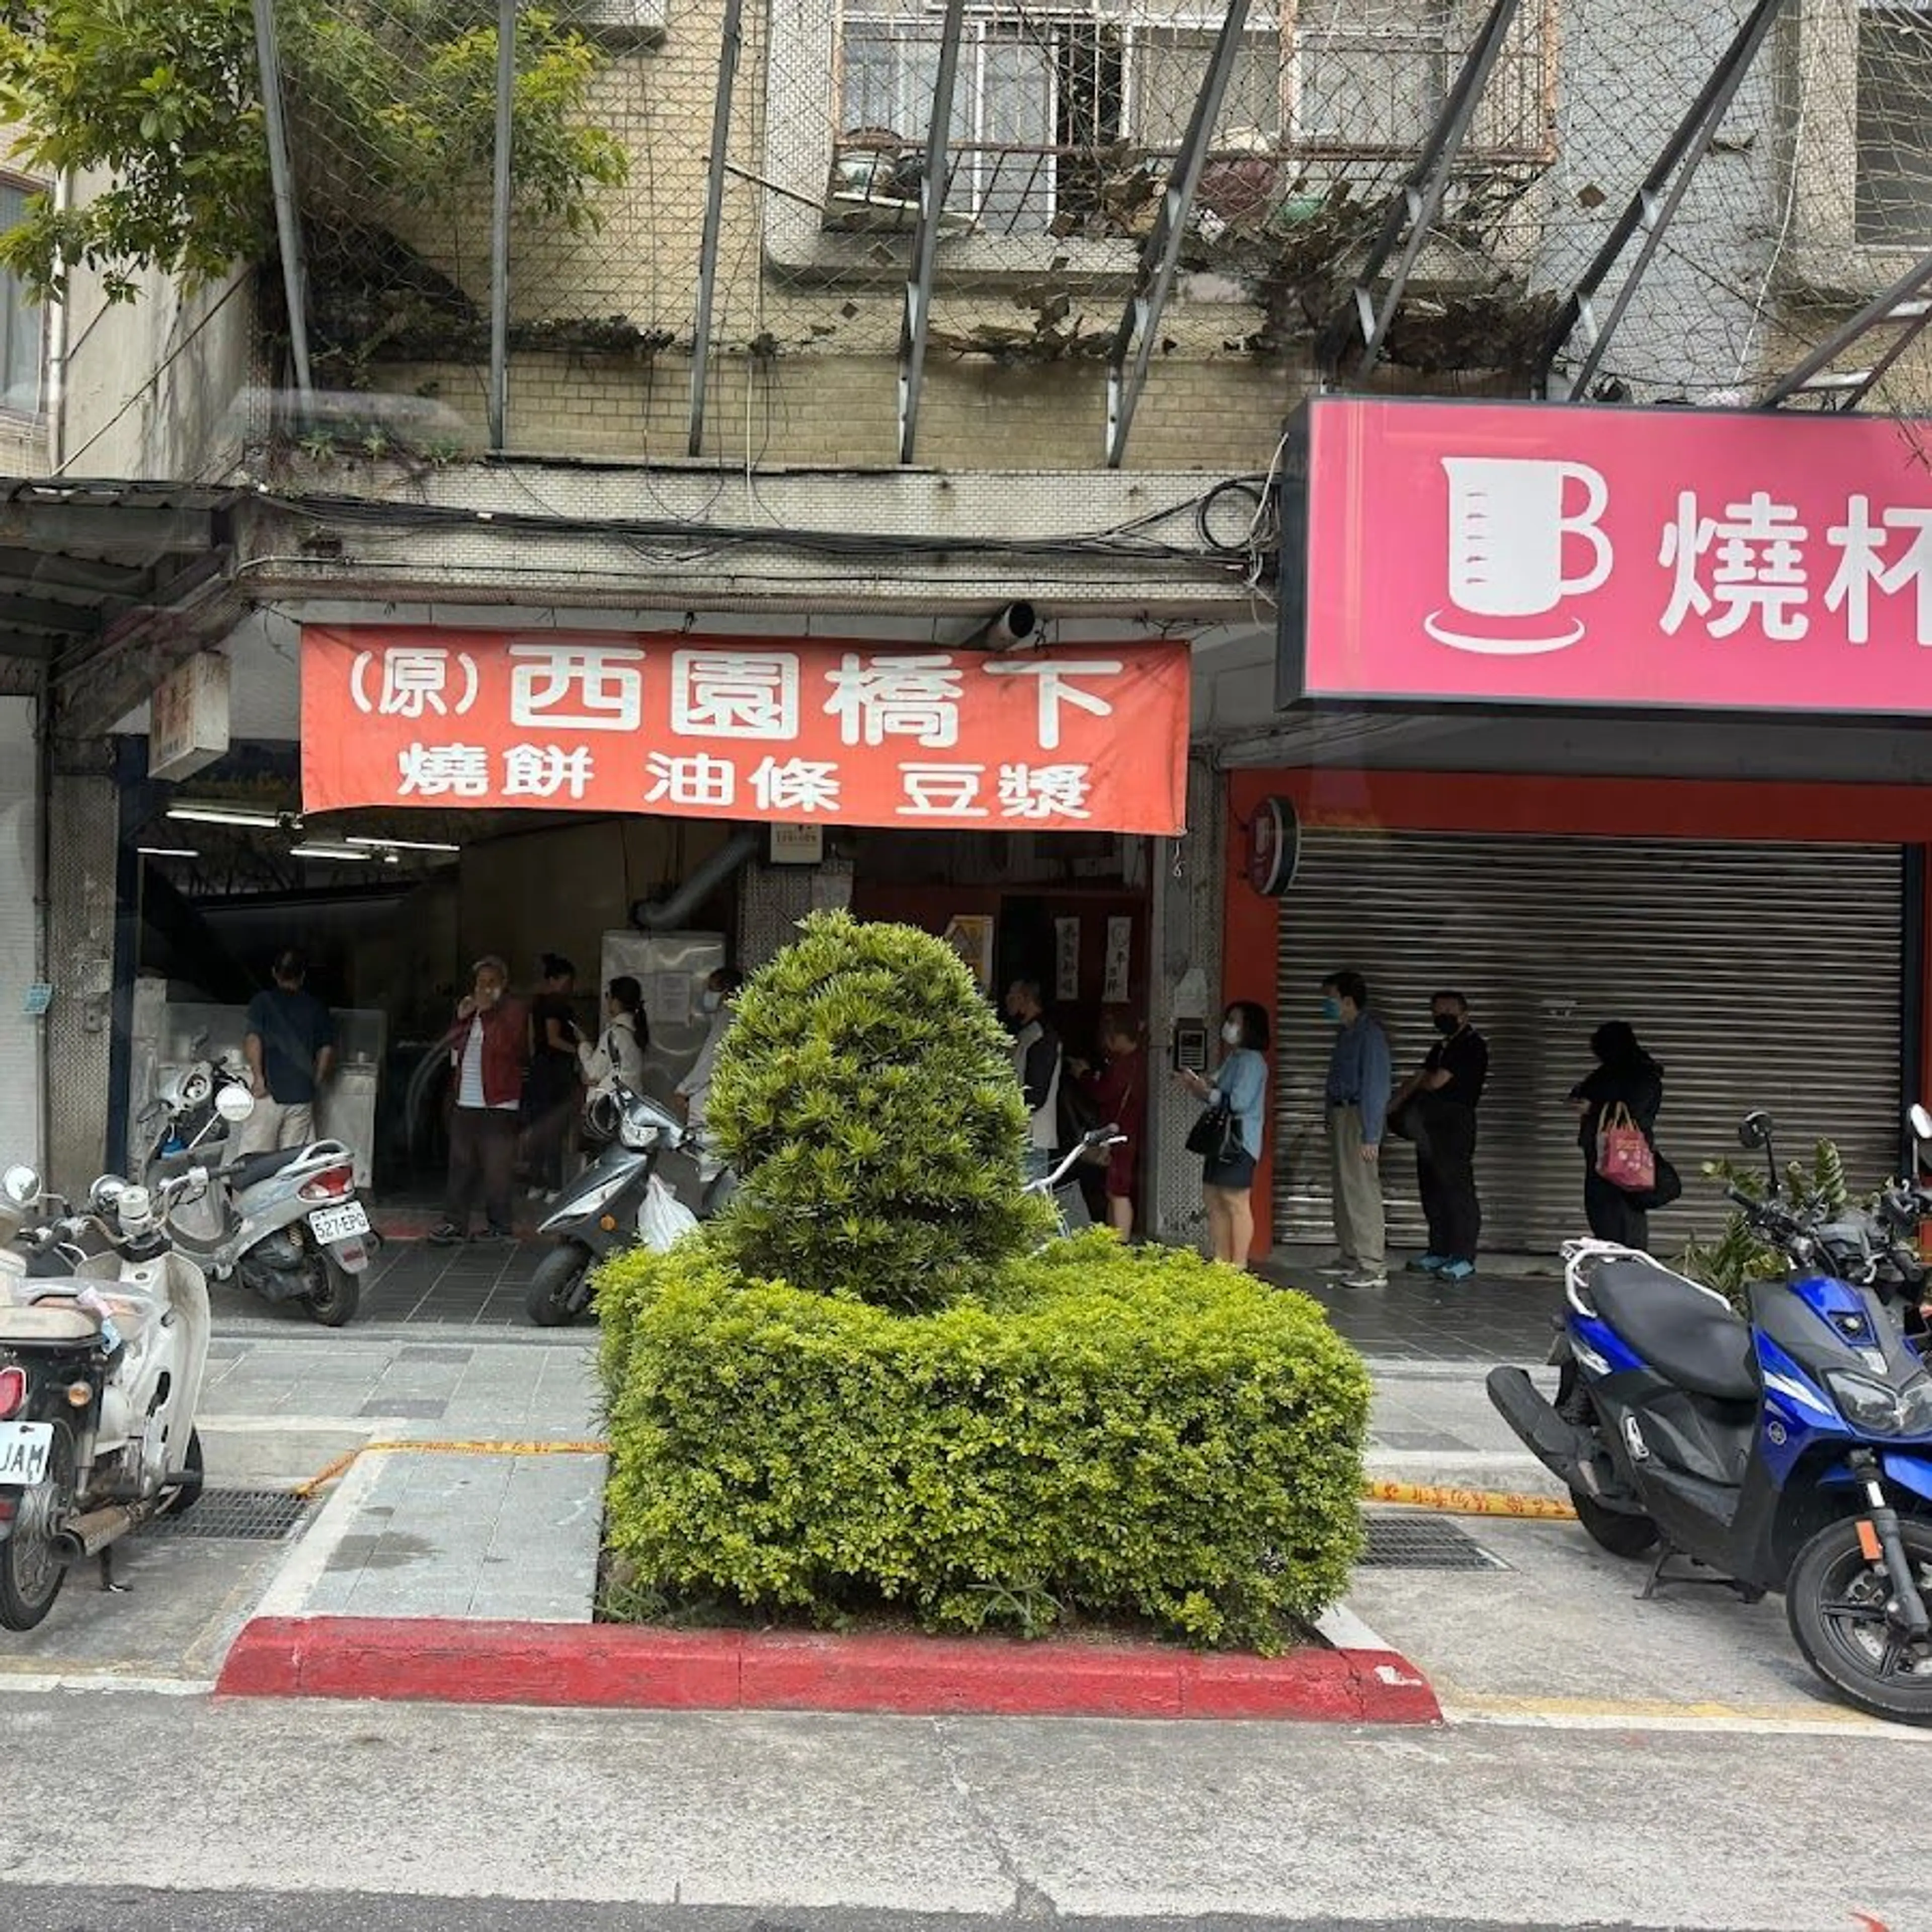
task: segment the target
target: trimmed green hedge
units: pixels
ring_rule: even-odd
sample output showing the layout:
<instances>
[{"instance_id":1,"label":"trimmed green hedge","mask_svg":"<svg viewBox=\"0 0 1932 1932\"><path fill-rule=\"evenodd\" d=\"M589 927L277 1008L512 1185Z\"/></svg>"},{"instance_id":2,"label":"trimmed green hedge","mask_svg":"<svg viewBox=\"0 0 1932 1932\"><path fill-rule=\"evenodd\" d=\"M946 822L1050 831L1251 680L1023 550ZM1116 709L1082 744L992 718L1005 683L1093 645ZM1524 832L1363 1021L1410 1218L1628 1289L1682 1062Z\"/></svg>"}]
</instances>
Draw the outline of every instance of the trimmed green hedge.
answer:
<instances>
[{"instance_id":1,"label":"trimmed green hedge","mask_svg":"<svg viewBox=\"0 0 1932 1932\"><path fill-rule=\"evenodd\" d=\"M1360 1538L1358 1504L1370 1385L1361 1364L1312 1301L1178 1250L1124 1248L1100 1232L1005 1264L993 1292L917 1316L743 1276L710 1228L662 1256L635 1252L606 1264L598 1285L613 1448L607 1534L640 1585L664 1598L802 1610L821 1622L882 1604L900 1605L930 1628L1041 1630L1064 1612L1146 1617L1166 1633L1199 1643L1274 1649L1343 1590Z\"/></svg>"},{"instance_id":2,"label":"trimmed green hedge","mask_svg":"<svg viewBox=\"0 0 1932 1932\"><path fill-rule=\"evenodd\" d=\"M706 1129L742 1180L717 1235L745 1274L904 1309L928 1310L981 1286L1004 1258L1047 1239L1054 1221L1048 1204L1024 1192L1021 1163L1029 1118L1012 1066L1011 1044L959 957L941 940L907 926L860 922L840 912L808 918L799 939L757 973L734 1003L734 1019L721 1046L706 1108Z\"/></svg>"}]
</instances>

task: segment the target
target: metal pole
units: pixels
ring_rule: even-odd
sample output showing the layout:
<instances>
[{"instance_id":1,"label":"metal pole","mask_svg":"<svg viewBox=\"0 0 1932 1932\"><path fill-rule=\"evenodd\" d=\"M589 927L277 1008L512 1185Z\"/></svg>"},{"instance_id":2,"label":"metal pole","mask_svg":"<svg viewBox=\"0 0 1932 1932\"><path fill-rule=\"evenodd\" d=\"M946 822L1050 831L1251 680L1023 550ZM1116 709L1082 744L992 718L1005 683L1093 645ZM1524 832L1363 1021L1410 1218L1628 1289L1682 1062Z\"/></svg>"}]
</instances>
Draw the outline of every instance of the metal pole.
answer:
<instances>
[{"instance_id":1,"label":"metal pole","mask_svg":"<svg viewBox=\"0 0 1932 1932\"><path fill-rule=\"evenodd\" d=\"M1495 0L1477 39L1472 44L1414 169L1394 205L1358 282L1356 301L1366 339L1354 380L1364 384L1380 358L1390 327L1444 198L1456 159L1520 4L1520 0ZM1408 236L1378 310L1373 302L1372 284L1401 234L1406 216Z\"/></svg>"},{"instance_id":2,"label":"metal pole","mask_svg":"<svg viewBox=\"0 0 1932 1932\"><path fill-rule=\"evenodd\" d=\"M1829 385L1834 407L1851 410L1862 399L1932 321L1932 302L1923 293L1932 280L1932 254L1928 254L1909 271L1828 337L1766 393L1761 406L1774 408L1810 388L1832 363L1862 337L1881 326L1895 326L1901 331L1893 346L1873 367Z\"/></svg>"},{"instance_id":3,"label":"metal pole","mask_svg":"<svg viewBox=\"0 0 1932 1932\"><path fill-rule=\"evenodd\" d=\"M502 452L506 443L509 283L509 236L518 0L499 0L497 73L496 82L490 302L490 325L488 411L490 445L492 452Z\"/></svg>"},{"instance_id":4,"label":"metal pole","mask_svg":"<svg viewBox=\"0 0 1932 1932\"><path fill-rule=\"evenodd\" d=\"M712 130L692 372L688 454L694 458L702 454L709 359L734 89L741 49L742 0L726 0Z\"/></svg>"},{"instance_id":5,"label":"metal pole","mask_svg":"<svg viewBox=\"0 0 1932 1932\"><path fill-rule=\"evenodd\" d=\"M1106 442L1106 466L1120 467L1138 400L1144 388L1160 319L1178 271L1189 219L1245 28L1250 0L1230 0L1206 74L1196 98L1188 128L1172 166L1156 223L1142 245L1134 290L1115 332L1109 356Z\"/></svg>"},{"instance_id":6,"label":"metal pole","mask_svg":"<svg viewBox=\"0 0 1932 1932\"><path fill-rule=\"evenodd\" d=\"M1579 321L1587 316L1591 300L1640 226L1648 230L1643 249L1621 289L1610 316L1596 338L1572 385L1573 392L1583 388L1595 370L1704 154L1718 125L1784 4L1784 0L1758 0L1646 177L1567 300L1540 352L1536 374L1537 387L1546 394L1552 366ZM1659 201L1669 183L1668 199Z\"/></svg>"},{"instance_id":7,"label":"metal pole","mask_svg":"<svg viewBox=\"0 0 1932 1932\"><path fill-rule=\"evenodd\" d=\"M920 399L929 327L936 247L948 182L948 142L964 11L964 0L947 0L934 89L909 278L905 288L898 352L899 463L913 461Z\"/></svg>"},{"instance_id":8,"label":"metal pole","mask_svg":"<svg viewBox=\"0 0 1932 1932\"><path fill-rule=\"evenodd\" d=\"M253 0L253 14L274 202L297 392L305 418L312 407L314 392L305 314L301 234L281 88L279 50L273 0Z\"/></svg>"}]
</instances>

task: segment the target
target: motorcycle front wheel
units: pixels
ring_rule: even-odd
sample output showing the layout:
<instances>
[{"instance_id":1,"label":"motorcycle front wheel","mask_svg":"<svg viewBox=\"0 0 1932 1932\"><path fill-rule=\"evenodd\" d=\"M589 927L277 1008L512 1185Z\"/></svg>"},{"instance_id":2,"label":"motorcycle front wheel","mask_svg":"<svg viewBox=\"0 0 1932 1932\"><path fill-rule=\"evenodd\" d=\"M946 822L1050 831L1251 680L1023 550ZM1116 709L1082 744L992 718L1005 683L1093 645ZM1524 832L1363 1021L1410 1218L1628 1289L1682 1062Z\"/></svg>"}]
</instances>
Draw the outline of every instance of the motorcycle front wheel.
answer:
<instances>
[{"instance_id":1,"label":"motorcycle front wheel","mask_svg":"<svg viewBox=\"0 0 1932 1932\"><path fill-rule=\"evenodd\" d=\"M326 1252L312 1256L308 1262L312 1287L302 1301L311 1318L321 1325L332 1328L343 1326L352 1318L359 1306L359 1284L357 1277L344 1269Z\"/></svg>"},{"instance_id":2,"label":"motorcycle front wheel","mask_svg":"<svg viewBox=\"0 0 1932 1932\"><path fill-rule=\"evenodd\" d=\"M576 1298L581 1278L592 1260L588 1251L575 1244L566 1242L560 1244L544 1258L536 1270L526 1296L526 1313L535 1324L544 1327L568 1324L578 1311Z\"/></svg>"},{"instance_id":3,"label":"motorcycle front wheel","mask_svg":"<svg viewBox=\"0 0 1932 1932\"><path fill-rule=\"evenodd\" d=\"M1861 1550L1856 1520L1847 1519L1828 1526L1801 1550L1786 1586L1787 1616L1792 1636L1808 1663L1846 1701L1870 1714L1904 1723L1932 1726L1932 1638L1910 1640L1886 1613L1892 1590L1882 1566L1874 1567ZM1906 1520L1900 1526L1905 1550L1923 1597L1932 1603L1932 1524Z\"/></svg>"},{"instance_id":4,"label":"motorcycle front wheel","mask_svg":"<svg viewBox=\"0 0 1932 1932\"><path fill-rule=\"evenodd\" d=\"M73 1449L70 1432L57 1424L46 1480L18 1492L11 1534L0 1546L0 1627L17 1632L34 1629L45 1618L60 1592L69 1564L58 1553L54 1538L57 1526L71 1511L74 1476Z\"/></svg>"}]
</instances>

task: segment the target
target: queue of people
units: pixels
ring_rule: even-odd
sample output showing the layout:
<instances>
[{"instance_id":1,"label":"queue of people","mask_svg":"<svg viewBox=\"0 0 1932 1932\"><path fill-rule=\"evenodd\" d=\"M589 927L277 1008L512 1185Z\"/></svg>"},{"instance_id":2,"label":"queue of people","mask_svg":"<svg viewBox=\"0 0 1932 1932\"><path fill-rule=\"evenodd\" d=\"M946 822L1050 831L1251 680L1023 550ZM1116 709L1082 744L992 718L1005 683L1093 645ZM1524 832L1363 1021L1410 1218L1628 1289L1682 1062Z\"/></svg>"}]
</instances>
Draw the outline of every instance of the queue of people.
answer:
<instances>
[{"instance_id":1,"label":"queue of people","mask_svg":"<svg viewBox=\"0 0 1932 1932\"><path fill-rule=\"evenodd\" d=\"M1383 1151L1391 1136L1412 1142L1429 1246L1407 1268L1452 1284L1470 1280L1478 1270L1483 1214L1476 1172L1479 1110L1490 1076L1490 1050L1463 992L1445 988L1429 1002L1432 1041L1418 1064L1398 1082L1387 1036L1360 973L1343 968L1320 982L1323 1016L1334 1030L1324 1073L1324 1116L1336 1254L1322 1272L1348 1288L1372 1291L1388 1285ZM1624 1021L1601 1024L1590 1041L1594 1066L1570 1092L1583 1162L1582 1207L1592 1234L1636 1249L1648 1244L1648 1212L1676 1198L1678 1179L1655 1148L1655 1126L1664 1098L1664 1071ZM1203 1156L1202 1199L1215 1258L1246 1267L1252 1244L1252 1191L1267 1110L1268 1023L1258 1005L1237 1000L1223 1012L1220 1063L1212 1076L1184 1068L1175 1076L1205 1107L1189 1145Z\"/></svg>"}]
</instances>

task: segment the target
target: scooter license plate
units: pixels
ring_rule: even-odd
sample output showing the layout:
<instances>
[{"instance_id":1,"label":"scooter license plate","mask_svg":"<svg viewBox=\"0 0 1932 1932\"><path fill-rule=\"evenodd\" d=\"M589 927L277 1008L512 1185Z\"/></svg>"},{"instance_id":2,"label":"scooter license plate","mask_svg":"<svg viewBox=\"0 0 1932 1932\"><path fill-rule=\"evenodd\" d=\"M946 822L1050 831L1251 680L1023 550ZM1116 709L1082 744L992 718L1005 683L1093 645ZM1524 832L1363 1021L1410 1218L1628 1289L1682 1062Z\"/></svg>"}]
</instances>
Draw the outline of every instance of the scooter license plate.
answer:
<instances>
[{"instance_id":1,"label":"scooter license plate","mask_svg":"<svg viewBox=\"0 0 1932 1932\"><path fill-rule=\"evenodd\" d=\"M0 1485L30 1486L45 1480L51 1456L54 1432L51 1424L37 1423L0 1423Z\"/></svg>"},{"instance_id":2,"label":"scooter license plate","mask_svg":"<svg viewBox=\"0 0 1932 1932\"><path fill-rule=\"evenodd\" d=\"M366 1234L372 1231L367 1211L360 1202L353 1200L344 1206L316 1210L308 1216L310 1228L319 1242L332 1244Z\"/></svg>"}]
</instances>

